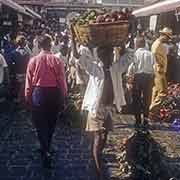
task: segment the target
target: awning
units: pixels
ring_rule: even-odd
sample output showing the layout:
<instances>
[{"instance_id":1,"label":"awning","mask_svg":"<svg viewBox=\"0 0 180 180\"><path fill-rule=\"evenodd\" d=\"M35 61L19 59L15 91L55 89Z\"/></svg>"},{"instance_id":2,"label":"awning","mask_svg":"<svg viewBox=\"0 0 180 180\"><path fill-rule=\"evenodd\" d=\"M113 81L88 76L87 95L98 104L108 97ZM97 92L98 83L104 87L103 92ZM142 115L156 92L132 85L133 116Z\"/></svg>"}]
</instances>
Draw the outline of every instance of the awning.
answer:
<instances>
[{"instance_id":1,"label":"awning","mask_svg":"<svg viewBox=\"0 0 180 180\"><path fill-rule=\"evenodd\" d=\"M179 5L180 7L180 0L168 0L161 2L145 7L134 11L133 13L136 17L145 16L149 16L162 13L167 12L174 11Z\"/></svg>"},{"instance_id":2,"label":"awning","mask_svg":"<svg viewBox=\"0 0 180 180\"><path fill-rule=\"evenodd\" d=\"M26 10L21 6L15 2L14 2L11 0L0 0L0 3L9 7L20 13L24 14L29 16L30 14L26 12Z\"/></svg>"},{"instance_id":3,"label":"awning","mask_svg":"<svg viewBox=\"0 0 180 180\"><path fill-rule=\"evenodd\" d=\"M33 17L40 19L43 18L37 13L31 9L26 6L24 6L25 10L29 13L33 15L31 16L35 16Z\"/></svg>"}]
</instances>

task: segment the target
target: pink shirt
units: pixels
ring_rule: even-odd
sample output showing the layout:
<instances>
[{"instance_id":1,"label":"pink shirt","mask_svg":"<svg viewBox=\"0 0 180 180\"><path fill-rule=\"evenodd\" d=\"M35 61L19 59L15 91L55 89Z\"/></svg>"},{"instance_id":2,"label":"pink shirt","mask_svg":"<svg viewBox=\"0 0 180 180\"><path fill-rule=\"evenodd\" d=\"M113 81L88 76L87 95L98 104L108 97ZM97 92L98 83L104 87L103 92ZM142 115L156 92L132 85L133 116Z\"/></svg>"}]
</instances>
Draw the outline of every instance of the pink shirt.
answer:
<instances>
[{"instance_id":1,"label":"pink shirt","mask_svg":"<svg viewBox=\"0 0 180 180\"><path fill-rule=\"evenodd\" d=\"M45 51L41 51L40 54L32 58L29 63L27 69L26 75L25 92L25 97L30 97L32 93L32 90L33 86L48 87L60 87L62 95L65 96L67 96L67 86L65 78L64 67L64 66L61 60L53 55L52 56L51 52Z\"/></svg>"}]
</instances>

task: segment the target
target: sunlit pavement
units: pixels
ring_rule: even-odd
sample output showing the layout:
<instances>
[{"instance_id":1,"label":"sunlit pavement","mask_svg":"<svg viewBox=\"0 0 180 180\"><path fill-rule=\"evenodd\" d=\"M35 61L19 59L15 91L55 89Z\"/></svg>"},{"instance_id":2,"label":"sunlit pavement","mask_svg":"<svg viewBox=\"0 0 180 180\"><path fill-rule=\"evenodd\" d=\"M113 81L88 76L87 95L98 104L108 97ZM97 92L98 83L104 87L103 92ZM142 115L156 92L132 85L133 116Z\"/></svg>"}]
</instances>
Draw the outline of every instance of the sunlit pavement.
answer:
<instances>
[{"instance_id":1,"label":"sunlit pavement","mask_svg":"<svg viewBox=\"0 0 180 180\"><path fill-rule=\"evenodd\" d=\"M77 129L71 129L68 127L66 127L59 122L58 123L55 135L54 134L53 145L54 152L53 157L53 166L52 170L47 171L42 168L41 163L40 154L38 151L39 145L36 137L36 133L31 123L30 118L30 114L24 111L19 111L12 114L9 112L1 112L0 117L0 122L3 126L0 126L2 131L0 139L0 180L41 180L45 179L60 180L94 180L93 164L90 155L90 148L88 140L85 138L81 138L80 131Z\"/></svg>"},{"instance_id":2,"label":"sunlit pavement","mask_svg":"<svg viewBox=\"0 0 180 180\"><path fill-rule=\"evenodd\" d=\"M92 160L90 157L90 147L89 138L82 138L79 129L73 129L63 125L61 122L58 122L56 132L53 141L54 154L53 163L53 169L49 171L42 169L40 155L38 151L39 145L36 136L35 130L34 130L30 120L30 114L25 111L15 111L11 108L8 112L2 111L1 110L0 119L0 180L41 180L45 179L60 180L95 180L93 164ZM114 147L134 131L133 125L134 121L131 115L114 115L114 131L110 135L107 146L104 153L104 179L110 179L109 176L113 179L119 179L118 174L119 167L117 164L117 154ZM177 133L171 130L164 125L155 124L151 129L151 132L157 141L161 142L162 146L166 147L167 155L171 157L177 157L180 152L180 149L174 138Z\"/></svg>"}]
</instances>

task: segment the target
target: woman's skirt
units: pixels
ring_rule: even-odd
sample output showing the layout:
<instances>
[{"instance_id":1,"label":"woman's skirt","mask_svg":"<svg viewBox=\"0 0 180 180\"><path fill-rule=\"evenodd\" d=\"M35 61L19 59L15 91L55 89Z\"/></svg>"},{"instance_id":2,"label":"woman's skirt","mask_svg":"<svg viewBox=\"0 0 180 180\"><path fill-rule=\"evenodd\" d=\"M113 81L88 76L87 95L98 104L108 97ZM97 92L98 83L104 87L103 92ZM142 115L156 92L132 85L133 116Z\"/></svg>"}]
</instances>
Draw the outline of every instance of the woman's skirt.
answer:
<instances>
[{"instance_id":1,"label":"woman's skirt","mask_svg":"<svg viewBox=\"0 0 180 180\"><path fill-rule=\"evenodd\" d=\"M108 106L105 107L104 105L100 105L99 110L98 108L97 115L95 117L89 112L88 114L86 127L86 131L92 132L92 131L96 132L97 131L105 130L108 131L112 131L113 129L112 112L112 107Z\"/></svg>"}]
</instances>

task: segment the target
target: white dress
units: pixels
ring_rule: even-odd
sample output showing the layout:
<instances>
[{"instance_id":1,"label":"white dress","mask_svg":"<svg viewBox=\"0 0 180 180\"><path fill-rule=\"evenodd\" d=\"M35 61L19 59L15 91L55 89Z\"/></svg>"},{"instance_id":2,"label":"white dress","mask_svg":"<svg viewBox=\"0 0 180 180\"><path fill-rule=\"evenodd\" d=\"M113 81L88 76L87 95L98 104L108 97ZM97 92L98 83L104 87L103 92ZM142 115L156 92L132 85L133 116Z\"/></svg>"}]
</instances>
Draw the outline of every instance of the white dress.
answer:
<instances>
[{"instance_id":1,"label":"white dress","mask_svg":"<svg viewBox=\"0 0 180 180\"><path fill-rule=\"evenodd\" d=\"M120 60L112 64L112 65L110 69L113 85L114 95L114 103L116 106L119 113L121 111L121 107L125 105L126 105L125 95L124 92L122 79L122 75L127 69L127 65L124 61L125 57L124 56L120 58Z\"/></svg>"}]
</instances>

